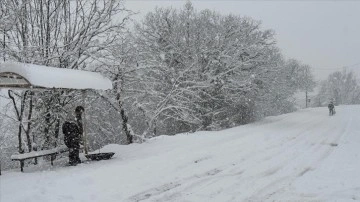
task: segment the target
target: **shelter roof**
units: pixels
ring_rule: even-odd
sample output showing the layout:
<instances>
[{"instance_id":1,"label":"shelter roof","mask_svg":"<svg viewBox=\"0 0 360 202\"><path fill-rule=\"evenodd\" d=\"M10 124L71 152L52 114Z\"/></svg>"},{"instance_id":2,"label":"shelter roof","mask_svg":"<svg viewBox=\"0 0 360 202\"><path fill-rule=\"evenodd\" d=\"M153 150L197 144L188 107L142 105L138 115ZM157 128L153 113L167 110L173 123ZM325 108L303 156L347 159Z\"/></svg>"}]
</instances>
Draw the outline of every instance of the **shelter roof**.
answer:
<instances>
[{"instance_id":1,"label":"shelter roof","mask_svg":"<svg viewBox=\"0 0 360 202\"><path fill-rule=\"evenodd\" d=\"M58 68L24 63L10 62L4 62L0 64L0 87L11 88L53 88L76 89L90 89L103 90L112 89L112 83L110 80L99 73L87 71L70 69Z\"/></svg>"}]
</instances>

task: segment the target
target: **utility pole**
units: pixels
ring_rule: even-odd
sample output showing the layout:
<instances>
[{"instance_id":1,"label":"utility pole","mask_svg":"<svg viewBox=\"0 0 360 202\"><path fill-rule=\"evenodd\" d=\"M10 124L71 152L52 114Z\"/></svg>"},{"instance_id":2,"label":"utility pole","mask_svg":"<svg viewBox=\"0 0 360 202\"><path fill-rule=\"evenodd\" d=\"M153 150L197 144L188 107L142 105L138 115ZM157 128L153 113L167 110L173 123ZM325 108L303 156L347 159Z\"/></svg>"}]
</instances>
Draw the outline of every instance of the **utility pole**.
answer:
<instances>
[{"instance_id":1,"label":"utility pole","mask_svg":"<svg viewBox=\"0 0 360 202\"><path fill-rule=\"evenodd\" d=\"M308 84L309 84L307 80L308 80L309 72L308 73L308 69L306 66L304 70L305 70L304 74L305 72L305 99L306 105L305 103L305 108L308 108Z\"/></svg>"},{"instance_id":2,"label":"utility pole","mask_svg":"<svg viewBox=\"0 0 360 202\"><path fill-rule=\"evenodd\" d=\"M306 88L305 94L306 100L305 99L306 103L305 108L309 107L308 106L308 92Z\"/></svg>"}]
</instances>

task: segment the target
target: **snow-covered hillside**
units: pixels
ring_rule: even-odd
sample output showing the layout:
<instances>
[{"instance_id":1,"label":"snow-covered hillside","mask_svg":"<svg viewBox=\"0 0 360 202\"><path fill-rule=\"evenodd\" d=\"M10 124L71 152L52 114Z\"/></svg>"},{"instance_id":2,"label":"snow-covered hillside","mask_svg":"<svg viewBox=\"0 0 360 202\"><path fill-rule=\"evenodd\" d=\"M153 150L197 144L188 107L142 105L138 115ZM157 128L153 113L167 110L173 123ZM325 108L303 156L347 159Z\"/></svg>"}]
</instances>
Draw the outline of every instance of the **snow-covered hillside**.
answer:
<instances>
[{"instance_id":1,"label":"snow-covered hillside","mask_svg":"<svg viewBox=\"0 0 360 202\"><path fill-rule=\"evenodd\" d=\"M5 172L0 178L0 202L25 201L29 202L96 201L102 202L169 201L213 201L217 202L236 201L343 201L360 200L360 106L338 106L336 116L329 117L326 108L308 109L280 116L267 118L260 122L217 132L200 132L192 134L180 134L172 137L164 136L154 138L143 144L121 145L109 145L102 150L117 152L112 160L85 163L75 167L60 167L61 161L54 168L25 168L25 173L21 173L17 170Z\"/></svg>"}]
</instances>

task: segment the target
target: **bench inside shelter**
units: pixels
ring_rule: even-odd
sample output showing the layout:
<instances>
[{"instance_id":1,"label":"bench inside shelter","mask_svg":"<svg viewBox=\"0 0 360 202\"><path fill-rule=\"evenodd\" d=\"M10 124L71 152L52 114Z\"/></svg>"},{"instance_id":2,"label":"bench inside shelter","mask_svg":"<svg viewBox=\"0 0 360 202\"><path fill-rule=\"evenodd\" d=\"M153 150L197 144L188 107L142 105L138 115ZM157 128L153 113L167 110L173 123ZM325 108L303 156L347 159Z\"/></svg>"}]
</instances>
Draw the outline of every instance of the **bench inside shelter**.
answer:
<instances>
[{"instance_id":1,"label":"bench inside shelter","mask_svg":"<svg viewBox=\"0 0 360 202\"><path fill-rule=\"evenodd\" d=\"M12 161L20 161L20 164L21 172L23 172L24 162L25 160L40 157L47 156L51 156L51 165L53 165L53 160L54 160L56 155L61 153L68 152L69 150L69 148L64 145L59 147L47 150L36 151L28 152L30 153L18 154L12 155L11 158Z\"/></svg>"}]
</instances>

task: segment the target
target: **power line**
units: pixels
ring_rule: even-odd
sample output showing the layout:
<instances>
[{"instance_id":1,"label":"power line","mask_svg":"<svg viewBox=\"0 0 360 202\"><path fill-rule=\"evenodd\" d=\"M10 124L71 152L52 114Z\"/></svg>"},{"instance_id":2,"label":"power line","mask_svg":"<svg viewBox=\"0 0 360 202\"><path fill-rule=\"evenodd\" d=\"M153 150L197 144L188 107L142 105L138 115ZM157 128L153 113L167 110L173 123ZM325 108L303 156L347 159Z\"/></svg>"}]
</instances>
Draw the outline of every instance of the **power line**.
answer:
<instances>
[{"instance_id":1,"label":"power line","mask_svg":"<svg viewBox=\"0 0 360 202\"><path fill-rule=\"evenodd\" d=\"M347 65L339 67L314 67L311 69L316 70L337 70L345 68L355 67L356 66L360 68L360 62L356 63L350 65Z\"/></svg>"},{"instance_id":2,"label":"power line","mask_svg":"<svg viewBox=\"0 0 360 202\"><path fill-rule=\"evenodd\" d=\"M359 61L358 63L346 66L343 67L348 67L357 66L360 67L360 63ZM359 65L359 66L358 66L358 65Z\"/></svg>"}]
</instances>

